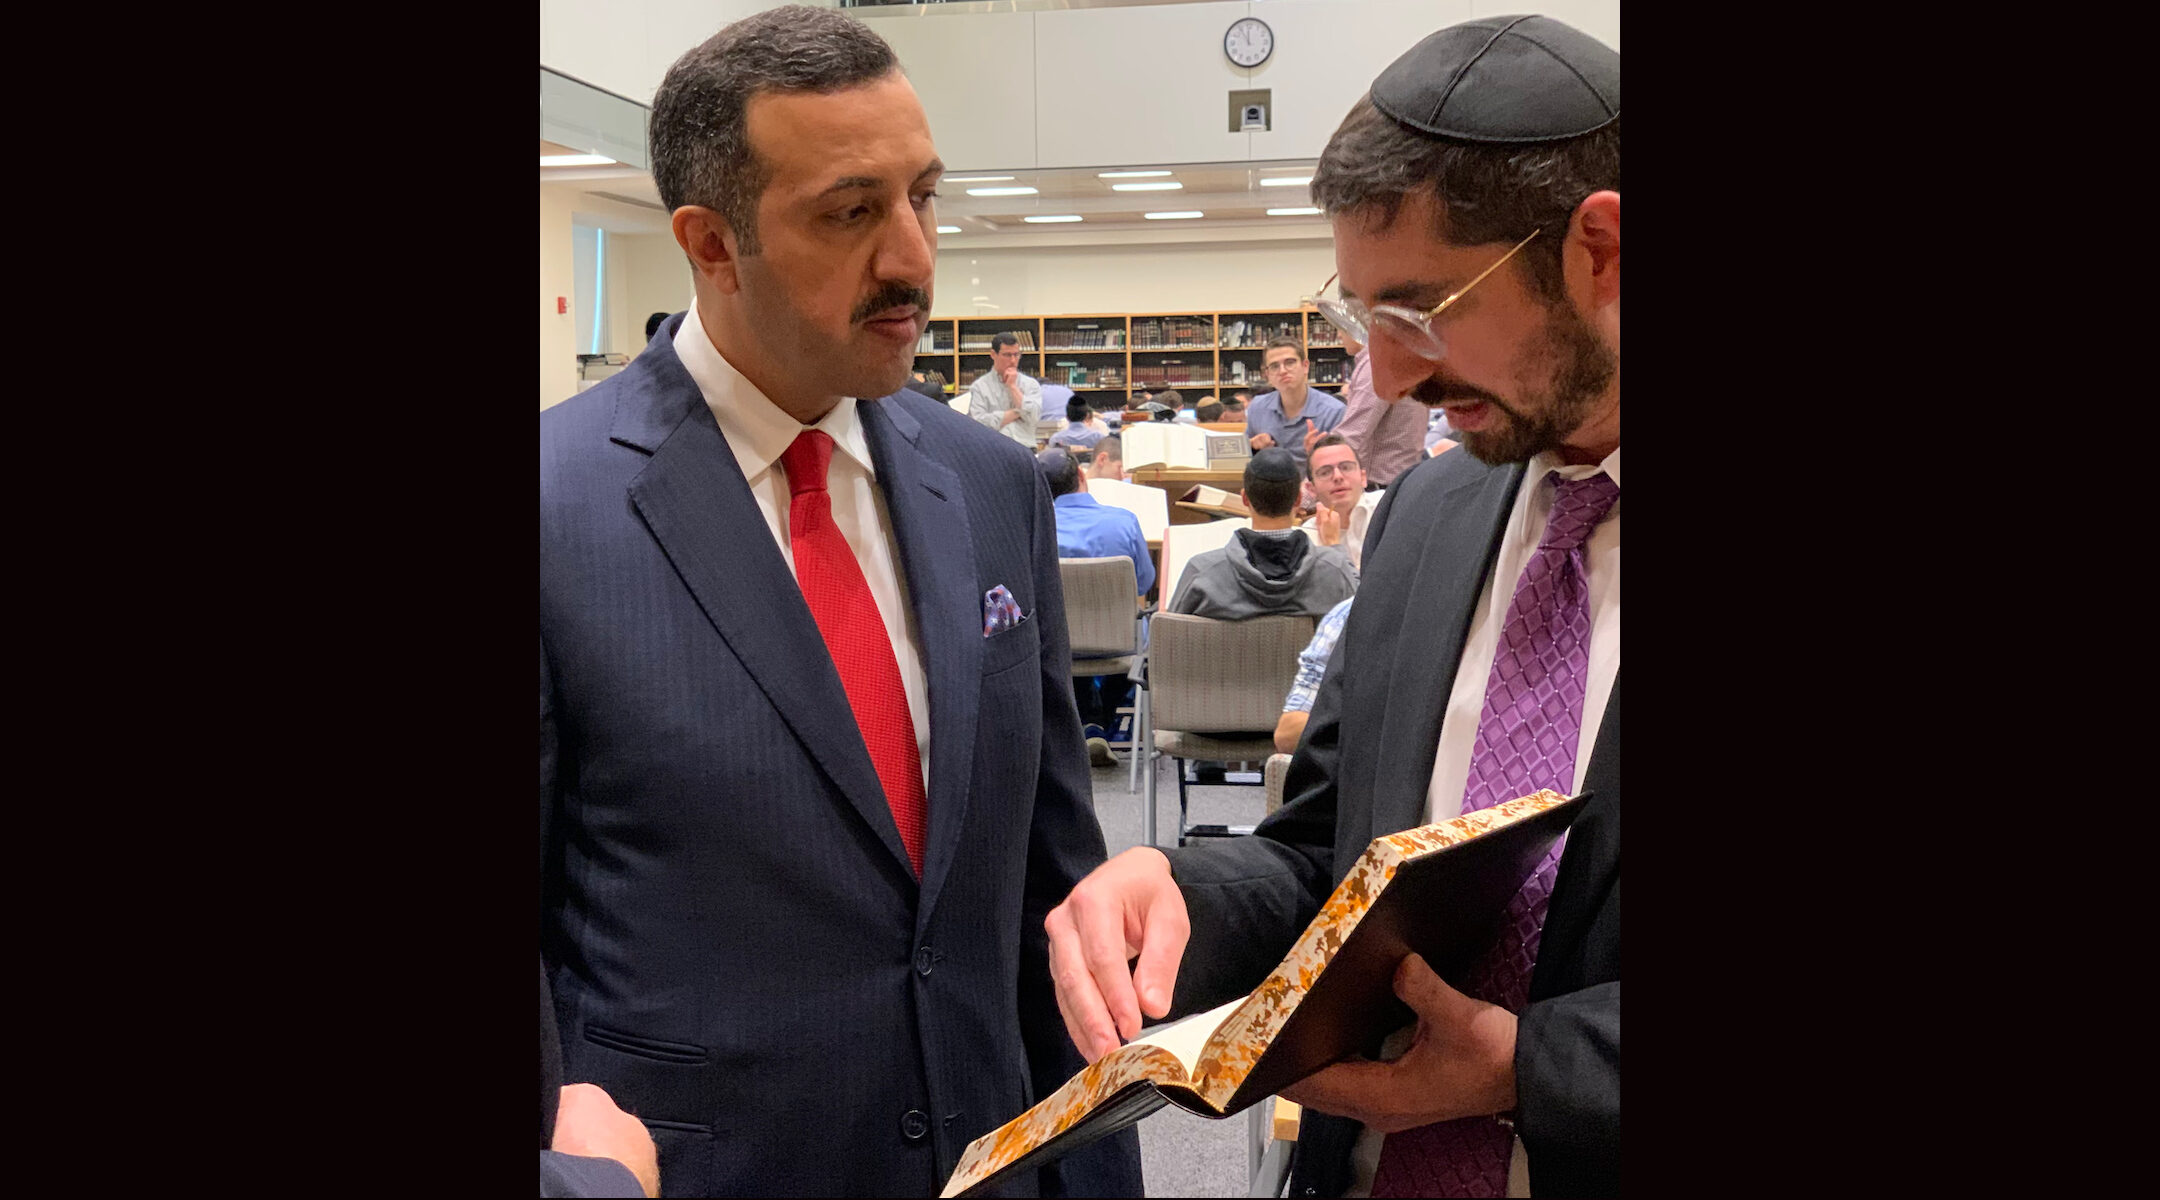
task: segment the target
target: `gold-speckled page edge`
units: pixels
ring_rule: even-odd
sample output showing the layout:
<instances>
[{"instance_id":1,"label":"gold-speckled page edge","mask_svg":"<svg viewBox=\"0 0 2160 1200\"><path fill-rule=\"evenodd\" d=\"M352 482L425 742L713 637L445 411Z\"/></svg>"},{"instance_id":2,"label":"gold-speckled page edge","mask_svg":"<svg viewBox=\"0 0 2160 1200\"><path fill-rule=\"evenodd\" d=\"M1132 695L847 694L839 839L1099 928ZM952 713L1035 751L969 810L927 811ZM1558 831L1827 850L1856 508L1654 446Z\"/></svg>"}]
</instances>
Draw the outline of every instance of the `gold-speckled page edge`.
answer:
<instances>
[{"instance_id":1,"label":"gold-speckled page edge","mask_svg":"<svg viewBox=\"0 0 2160 1200\"><path fill-rule=\"evenodd\" d=\"M1198 1097L1218 1109L1226 1105L1329 962L1352 933L1401 864L1468 841L1564 803L1568 797L1547 789L1475 812L1375 839L1327 900L1287 956L1242 1006L1226 1017L1201 1054L1194 1076Z\"/></svg>"},{"instance_id":2,"label":"gold-speckled page edge","mask_svg":"<svg viewBox=\"0 0 2160 1200\"><path fill-rule=\"evenodd\" d=\"M1073 1127L1109 1099L1134 1083L1185 1086L1185 1069L1171 1051L1151 1044L1125 1047L1105 1055L1019 1117L970 1143L940 1196L953 1197Z\"/></svg>"}]
</instances>

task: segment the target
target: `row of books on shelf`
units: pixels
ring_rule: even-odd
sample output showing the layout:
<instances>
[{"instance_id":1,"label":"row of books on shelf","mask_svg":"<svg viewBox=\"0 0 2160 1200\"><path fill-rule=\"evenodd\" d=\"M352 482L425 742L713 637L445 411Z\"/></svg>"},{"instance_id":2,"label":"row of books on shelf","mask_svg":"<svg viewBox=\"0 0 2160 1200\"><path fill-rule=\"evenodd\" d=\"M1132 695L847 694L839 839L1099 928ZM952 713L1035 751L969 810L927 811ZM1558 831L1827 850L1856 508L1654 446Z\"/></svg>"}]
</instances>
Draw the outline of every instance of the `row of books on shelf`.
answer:
<instances>
[{"instance_id":1,"label":"row of books on shelf","mask_svg":"<svg viewBox=\"0 0 2160 1200\"><path fill-rule=\"evenodd\" d=\"M1121 388L1125 386L1124 369L1116 366L1090 367L1073 364L1050 364L1043 373L1042 379L1061 382L1070 387L1079 388Z\"/></svg>"},{"instance_id":2,"label":"row of books on shelf","mask_svg":"<svg viewBox=\"0 0 2160 1200\"><path fill-rule=\"evenodd\" d=\"M1304 335L1299 322L1293 319L1270 320L1236 320L1224 322L1218 344L1226 348L1264 348L1270 340L1280 337L1298 339Z\"/></svg>"},{"instance_id":3,"label":"row of books on shelf","mask_svg":"<svg viewBox=\"0 0 2160 1200\"><path fill-rule=\"evenodd\" d=\"M1024 328L1005 331L989 331L985 332L967 331L961 336L960 347L961 352L991 352L993 338L997 332L1008 332L1018 339L1019 347L1024 351L1033 351L1037 349L1032 331Z\"/></svg>"},{"instance_id":4,"label":"row of books on shelf","mask_svg":"<svg viewBox=\"0 0 2160 1200\"><path fill-rule=\"evenodd\" d=\"M1126 348L1126 331L1121 328L1106 328L1095 325L1079 325L1069 329L1046 329L1045 341L1059 343L1045 347L1050 350L1121 349Z\"/></svg>"},{"instance_id":5,"label":"row of books on shelf","mask_svg":"<svg viewBox=\"0 0 2160 1200\"><path fill-rule=\"evenodd\" d=\"M1205 348L1215 343L1213 323L1210 319L1178 317L1158 318L1132 318L1131 338L1134 349L1165 348Z\"/></svg>"}]
</instances>

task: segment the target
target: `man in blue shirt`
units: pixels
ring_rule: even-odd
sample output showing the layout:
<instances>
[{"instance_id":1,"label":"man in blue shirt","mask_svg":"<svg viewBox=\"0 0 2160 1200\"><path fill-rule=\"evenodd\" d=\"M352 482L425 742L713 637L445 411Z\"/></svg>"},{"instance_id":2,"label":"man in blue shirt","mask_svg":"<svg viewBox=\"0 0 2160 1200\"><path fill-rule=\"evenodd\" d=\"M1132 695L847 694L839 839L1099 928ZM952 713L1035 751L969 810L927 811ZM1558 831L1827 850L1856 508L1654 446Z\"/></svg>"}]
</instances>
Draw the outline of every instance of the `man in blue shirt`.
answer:
<instances>
[{"instance_id":1,"label":"man in blue shirt","mask_svg":"<svg viewBox=\"0 0 2160 1200\"><path fill-rule=\"evenodd\" d=\"M1333 395L1307 386L1307 364L1301 344L1295 339L1284 337L1271 340L1264 353L1263 371L1277 389L1254 397L1246 410L1246 434L1255 453L1272 446L1287 450L1295 459L1301 474L1305 469L1308 439L1335 428L1347 411L1345 404Z\"/></svg>"},{"instance_id":2,"label":"man in blue shirt","mask_svg":"<svg viewBox=\"0 0 2160 1200\"><path fill-rule=\"evenodd\" d=\"M1135 565L1137 592L1135 606L1156 581L1156 569L1136 516L1128 510L1102 505L1082 490L1078 464L1068 451L1053 446L1035 457L1052 495L1060 558L1129 557ZM1119 694L1126 690L1123 678L1115 678L1107 693L1103 686L1103 677L1075 677L1075 692L1093 766L1115 766L1104 730L1115 725Z\"/></svg>"},{"instance_id":3,"label":"man in blue shirt","mask_svg":"<svg viewBox=\"0 0 2160 1200\"><path fill-rule=\"evenodd\" d=\"M1048 443L1050 449L1070 448L1074 452L1091 452L1100 441L1110 435L1107 426L1095 419L1088 402L1073 397L1064 407L1068 425L1051 436Z\"/></svg>"}]
</instances>

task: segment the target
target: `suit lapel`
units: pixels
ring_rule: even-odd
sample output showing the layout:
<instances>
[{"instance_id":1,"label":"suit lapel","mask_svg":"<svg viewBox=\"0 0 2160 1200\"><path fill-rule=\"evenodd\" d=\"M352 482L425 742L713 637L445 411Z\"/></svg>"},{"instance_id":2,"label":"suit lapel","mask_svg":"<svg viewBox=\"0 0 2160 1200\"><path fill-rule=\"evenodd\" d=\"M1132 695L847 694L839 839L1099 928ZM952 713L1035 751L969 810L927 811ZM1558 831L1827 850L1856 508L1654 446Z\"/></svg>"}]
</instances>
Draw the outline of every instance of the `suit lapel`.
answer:
<instances>
[{"instance_id":1,"label":"suit lapel","mask_svg":"<svg viewBox=\"0 0 2160 1200\"><path fill-rule=\"evenodd\" d=\"M904 406L914 394L902 392L879 401L860 403L859 410L897 546L900 569L906 581L928 687L930 743L925 856L917 920L926 920L959 849L973 767L983 637L970 530L960 476L919 449L920 421Z\"/></svg>"},{"instance_id":2,"label":"suit lapel","mask_svg":"<svg viewBox=\"0 0 2160 1200\"><path fill-rule=\"evenodd\" d=\"M1616 673L1598 734L1583 774L1583 790L1595 793L1576 823L1576 829L1585 829L1593 820L1604 825L1591 837L1595 858L1578 850L1571 829L1561 871L1565 886L1557 879L1537 964L1577 962L1577 948L1591 932L1589 917L1604 907L1606 897L1616 884L1619 871L1617 812L1620 766L1620 676ZM1566 912L1564 920L1554 921L1552 913Z\"/></svg>"},{"instance_id":3,"label":"suit lapel","mask_svg":"<svg viewBox=\"0 0 2160 1200\"><path fill-rule=\"evenodd\" d=\"M673 353L671 340L657 339L636 362L659 358L625 393L611 438L651 453L652 459L630 484L629 499L712 625L816 762L911 877L913 871L838 675L797 583L769 534L743 474L696 386Z\"/></svg>"},{"instance_id":4,"label":"suit lapel","mask_svg":"<svg viewBox=\"0 0 2160 1200\"><path fill-rule=\"evenodd\" d=\"M1419 654L1401 655L1390 663L1375 779L1372 836L1380 836L1423 824L1439 731L1474 611L1498 552L1515 496L1527 469L1521 463L1484 471L1433 497L1414 518L1428 522L1404 620L1415 627L1419 611L1433 614L1430 643ZM1479 564L1475 572L1461 569L1465 561ZM1395 521L1412 514L1390 514ZM1433 518L1445 510L1446 520Z\"/></svg>"}]
</instances>

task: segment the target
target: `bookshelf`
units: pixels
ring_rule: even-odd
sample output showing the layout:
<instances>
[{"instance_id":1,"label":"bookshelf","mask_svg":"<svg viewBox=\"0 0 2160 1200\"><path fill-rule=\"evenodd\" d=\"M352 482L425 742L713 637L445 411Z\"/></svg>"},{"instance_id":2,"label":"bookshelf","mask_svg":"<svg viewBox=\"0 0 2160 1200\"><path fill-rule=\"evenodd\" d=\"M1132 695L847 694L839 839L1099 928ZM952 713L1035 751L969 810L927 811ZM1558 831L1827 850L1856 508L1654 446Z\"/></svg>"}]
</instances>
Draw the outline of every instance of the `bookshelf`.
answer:
<instances>
[{"instance_id":1,"label":"bookshelf","mask_svg":"<svg viewBox=\"0 0 2160 1200\"><path fill-rule=\"evenodd\" d=\"M1260 368L1266 343L1275 336L1297 337L1307 348L1313 386L1338 392L1349 372L1349 358L1338 333L1315 309L1296 308L1234 312L1110 313L993 317L932 317L913 361L916 371L936 369L946 377L949 395L962 392L991 366L990 339L997 332L1011 332L1021 340L1021 370L1043 382L1064 384L1099 409L1128 406L1135 390L1174 388L1190 398L1244 388L1256 393L1269 390Z\"/></svg>"}]
</instances>

